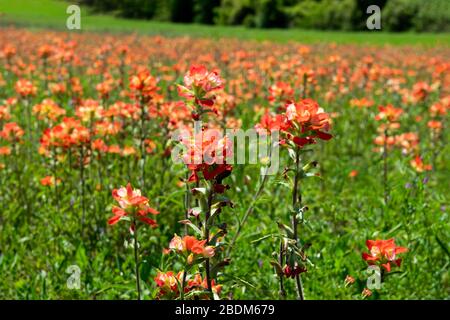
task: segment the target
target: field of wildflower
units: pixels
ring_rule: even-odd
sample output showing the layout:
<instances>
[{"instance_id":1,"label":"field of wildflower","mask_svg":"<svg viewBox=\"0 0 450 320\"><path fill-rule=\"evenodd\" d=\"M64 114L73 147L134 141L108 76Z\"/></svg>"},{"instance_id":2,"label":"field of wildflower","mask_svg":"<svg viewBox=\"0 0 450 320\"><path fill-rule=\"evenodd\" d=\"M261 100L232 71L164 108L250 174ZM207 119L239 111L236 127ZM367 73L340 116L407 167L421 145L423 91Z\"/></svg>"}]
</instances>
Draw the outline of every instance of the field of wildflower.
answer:
<instances>
[{"instance_id":1,"label":"field of wildflower","mask_svg":"<svg viewBox=\"0 0 450 320\"><path fill-rule=\"evenodd\" d=\"M0 32L0 299L425 299L446 299L450 298L449 257L449 176L448 113L450 109L450 50L448 46L379 46L325 43L307 44L139 35L27 30L5 26ZM252 139L237 140L232 134L241 130L254 132L267 145L268 153L250 161L256 147Z\"/></svg>"}]
</instances>

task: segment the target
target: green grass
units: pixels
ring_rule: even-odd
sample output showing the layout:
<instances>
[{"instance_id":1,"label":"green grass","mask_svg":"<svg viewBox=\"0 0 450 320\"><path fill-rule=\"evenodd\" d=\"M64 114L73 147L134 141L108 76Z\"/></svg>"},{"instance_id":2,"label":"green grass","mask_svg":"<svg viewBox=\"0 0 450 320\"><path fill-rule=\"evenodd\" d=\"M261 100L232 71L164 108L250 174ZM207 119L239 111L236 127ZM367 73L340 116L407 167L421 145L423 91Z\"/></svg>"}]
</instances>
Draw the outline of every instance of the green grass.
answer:
<instances>
[{"instance_id":1,"label":"green grass","mask_svg":"<svg viewBox=\"0 0 450 320\"><path fill-rule=\"evenodd\" d=\"M366 89L344 83L350 91L343 90L331 101L325 100L328 90L339 89L333 79L337 69L317 78L320 88L307 93L333 115L332 140L314 145L301 161L318 161L321 176L301 180L302 200L309 208L299 229L300 240L312 245L306 252L312 263L303 277L306 299L360 299L367 279L366 264L361 257L367 239L395 239L397 244L410 250L402 256L402 266L390 274L381 288L369 299L449 299L450 286L449 161L448 125L437 142L430 133L426 124L432 118L427 108L448 94L448 86L443 86L442 92L432 91L424 102L406 103L400 94L390 91L385 76L370 78ZM135 299L134 264L126 222L111 227L105 222L111 217L112 189L130 182L138 188L142 171L138 157L122 157L112 154L96 157L85 167L86 193L83 197L80 168L69 156L60 158L56 164L37 152L42 131L50 125L46 120L38 120L33 112L27 121L27 109L50 97L59 103L69 116L75 116L70 93L58 96L49 93L43 80L44 64L37 56L37 50L49 33L46 29L32 33L14 30L0 30L0 48L9 43L18 50L12 61L20 67L23 62L36 65L35 71L11 72L6 63L0 63L0 105L8 98L18 96L14 86L20 77L30 79L38 87L37 95L10 108L12 122L17 122L31 137L18 146L18 153L0 157L0 299ZM224 41L222 46L209 46L210 41L168 39L152 51L155 40L144 36L138 42L131 36L108 37L104 42L114 48L119 44L129 44L131 53L138 53L125 68L126 76L138 65L145 65L161 80L159 85L165 101L180 101L174 83L182 83L185 70L199 56L227 55L231 62L220 66L225 82L225 90L236 97L237 105L229 116L241 120L243 129L252 128L260 119L262 111L254 107L276 108L267 101L267 87L279 78L293 84L298 82L297 65L289 69L282 68L298 58L298 46L249 43L244 49L255 54L244 58L235 55L242 45L234 41ZM230 265L225 267L218 280L224 286L222 299L278 299L278 281L270 261L279 246L277 221L287 223L292 213L290 184L283 176L282 169L293 164L285 148L280 151L280 172L269 178L234 247ZM160 255L175 233L184 234L183 227L178 221L184 217L184 189L177 185L187 170L163 156L167 146L160 130L168 119L147 122L149 136L156 144L155 153L148 156L144 169L147 185L142 192L161 213L157 218L159 228L140 228L141 272L144 299L155 298L156 288L153 279L158 269L180 271L183 266L176 255ZM434 164L434 171L418 173L409 164L414 154L406 155L397 147L389 151L388 163L389 202L383 200L383 157L374 150L374 138L378 135L377 106L389 103L405 110L396 134L414 132L420 135L419 151L425 162ZM374 53L376 70L398 68L405 81L400 87L409 91L421 80L431 84L430 61L447 62L449 48L427 49L422 48L384 47ZM53 81L68 83L71 76L80 78L84 99L99 97L95 86L104 80L97 71L99 58L98 49L102 34L84 34L73 52L83 63L74 62L68 74L67 66L52 58L45 70ZM228 225L227 243L233 237L259 185L260 165L235 165L231 176L223 181L231 186L225 194L234 204L234 208L224 208L219 218ZM161 24L150 22L135 22L103 16L86 18L82 30L100 30L108 26L107 21L116 21L108 30L125 31L139 30L143 33L178 35L217 30L244 30L235 36L258 39L268 32L235 28L215 28ZM64 29L64 2L46 1L9 1L7 18L19 24ZM326 65L330 55L339 54L348 61L349 76L361 71L361 60L370 51L361 46L313 46L313 54L305 56L304 65L313 67ZM132 123L118 137L105 137L109 145L118 143L138 148L139 136ZM81 271L81 290L69 290L67 267L77 264ZM117 81L120 76L117 50L110 50L106 71ZM115 87L103 105L108 106L117 101L135 103ZM278 52L285 52L267 72L256 66L247 71L249 63L261 65ZM371 108L350 108L349 100L363 97L375 101ZM56 188L42 186L40 179L49 175L61 177L61 184ZM294 282L290 279L286 284L289 298L295 298ZM351 287L343 287L346 274L358 279ZM84 197L86 201L86 224L82 225ZM413 36L378 34L388 39ZM50 9L40 16L36 14L45 4ZM71 33L60 33L64 41L71 39ZM6 2L0 0L0 11L6 12ZM355 178L348 178L352 169L360 172ZM310 34L302 31L288 31L284 34ZM0 147L9 146L10 142L0 139ZM304 90L295 85L296 98ZM185 63L182 71L171 67ZM350 43L344 33L335 33ZM150 29L150 25L160 25L162 29ZM217 61L210 61L208 67L216 66ZM230 85L238 79L241 86Z\"/></svg>"},{"instance_id":2,"label":"green grass","mask_svg":"<svg viewBox=\"0 0 450 320\"><path fill-rule=\"evenodd\" d=\"M431 46L439 44L450 45L450 37L448 33L438 34L425 33L421 34L409 33L359 32L295 30L283 30L277 29L265 30L240 27L220 26L209 26L190 24L176 24L151 21L123 19L108 15L91 14L86 7L82 7L81 19L82 31L134 32L142 34L159 34L167 36L180 36L187 35L195 37L210 37L214 38L231 37L242 39L265 40L285 42L292 41L297 41L306 43L325 42L369 44L380 45L388 44L399 45L422 45ZM27 27L60 29L65 30L67 17L66 10L69 2L53 0L0 0L0 20L2 25L12 24Z\"/></svg>"}]
</instances>

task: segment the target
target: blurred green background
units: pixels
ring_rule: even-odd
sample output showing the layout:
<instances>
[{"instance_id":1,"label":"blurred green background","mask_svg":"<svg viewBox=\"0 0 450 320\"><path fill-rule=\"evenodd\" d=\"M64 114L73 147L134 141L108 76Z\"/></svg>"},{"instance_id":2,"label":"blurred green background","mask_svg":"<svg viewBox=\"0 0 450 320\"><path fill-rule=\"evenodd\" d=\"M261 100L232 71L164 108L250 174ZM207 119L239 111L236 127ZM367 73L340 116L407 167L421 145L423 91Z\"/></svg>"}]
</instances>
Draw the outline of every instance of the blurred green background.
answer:
<instances>
[{"instance_id":1,"label":"blurred green background","mask_svg":"<svg viewBox=\"0 0 450 320\"><path fill-rule=\"evenodd\" d=\"M296 1L289 2L298 4L288 6L289 1L276 1L225 0L219 1L191 0L187 1L139 0L109 1L90 0L81 2L81 31L137 32L143 34L160 34L166 36L184 36L217 38L230 37L242 39L267 40L280 42L297 41L305 43L323 42L372 44L376 45L393 44L403 45L405 44L434 46L438 44L450 45L450 37L448 32L438 33L423 32L418 34L413 30L448 30L448 2L439 0L428 1L420 6L421 10L417 11L419 1L408 1L388 0L383 8L382 31L359 31L350 29L360 29L365 26L368 15L358 9L361 5L356 6L356 0ZM0 0L0 27L11 25L38 28L48 28L66 30L67 9L68 5L80 2L75 1L50 0ZM427 28L419 28L418 13L412 18L408 15L408 32L396 33L383 31L389 30L396 25L406 26L403 21L404 8L395 4L399 2L406 6L414 7L414 12L419 12L424 17L431 15L430 22L421 22ZM292 28L287 29L277 28L256 28L256 26L277 26L272 17L289 17L289 24L279 25ZM220 7L204 6L199 10L202 2L220 3ZM192 5L189 10L185 10L181 3ZM154 20L126 18L150 17ZM439 8L426 13L424 8ZM264 18L263 12L270 12L270 17ZM268 5L278 4L274 10ZM388 15L389 11L396 11L395 15ZM319 30L330 26L331 30ZM189 11L190 14L178 14ZM170 21L178 21L187 21L174 23ZM140 5L143 1L148 5ZM217 23L211 25L201 23Z\"/></svg>"},{"instance_id":2,"label":"blurred green background","mask_svg":"<svg viewBox=\"0 0 450 320\"><path fill-rule=\"evenodd\" d=\"M377 4L382 9L384 30L389 31L407 31L405 30L440 32L450 30L450 2L446 0L430 0L426 1L416 0L287 0L168 0L81 0L80 3L86 4L100 12L111 12L122 17L150 19L175 22L228 25L243 25L248 27L267 28L279 28L298 27L308 29L346 30L366 30L366 10L370 5Z\"/></svg>"}]
</instances>

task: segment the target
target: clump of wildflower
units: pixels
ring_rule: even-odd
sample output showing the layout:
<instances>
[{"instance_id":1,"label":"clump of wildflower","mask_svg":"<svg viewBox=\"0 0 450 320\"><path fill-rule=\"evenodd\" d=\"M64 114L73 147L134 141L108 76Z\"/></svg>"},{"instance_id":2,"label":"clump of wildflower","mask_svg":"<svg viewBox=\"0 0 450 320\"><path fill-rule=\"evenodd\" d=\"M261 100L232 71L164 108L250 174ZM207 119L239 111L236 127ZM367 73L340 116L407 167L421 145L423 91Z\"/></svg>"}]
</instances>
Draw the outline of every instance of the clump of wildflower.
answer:
<instances>
[{"instance_id":1,"label":"clump of wildflower","mask_svg":"<svg viewBox=\"0 0 450 320\"><path fill-rule=\"evenodd\" d=\"M113 206L112 211L114 216L108 220L109 225L114 225L122 219L126 217L130 216L135 219L139 220L153 227L156 227L156 221L147 217L148 214L156 215L160 213L149 206L149 199L141 195L141 191L137 189L133 189L129 182L126 187L122 187L118 189L113 189L112 194L113 198L118 202L119 206Z\"/></svg>"},{"instance_id":2,"label":"clump of wildflower","mask_svg":"<svg viewBox=\"0 0 450 320\"><path fill-rule=\"evenodd\" d=\"M399 267L401 265L402 259L398 258L398 254L404 253L408 251L408 248L400 247L395 245L395 241L393 238L388 240L367 240L366 243L369 253L363 253L362 258L370 265L374 265L376 264L382 266L387 272L391 272L391 263Z\"/></svg>"}]
</instances>

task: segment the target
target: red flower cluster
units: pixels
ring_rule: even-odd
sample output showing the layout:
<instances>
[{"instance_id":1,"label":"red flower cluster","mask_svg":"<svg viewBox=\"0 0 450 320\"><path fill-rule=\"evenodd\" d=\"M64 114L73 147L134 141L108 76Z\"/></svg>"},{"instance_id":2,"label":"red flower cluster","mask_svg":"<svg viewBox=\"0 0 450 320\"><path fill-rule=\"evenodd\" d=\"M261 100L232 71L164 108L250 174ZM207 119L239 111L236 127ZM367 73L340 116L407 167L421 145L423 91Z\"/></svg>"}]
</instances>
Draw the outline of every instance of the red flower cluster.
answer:
<instances>
[{"instance_id":1,"label":"red flower cluster","mask_svg":"<svg viewBox=\"0 0 450 320\"><path fill-rule=\"evenodd\" d=\"M164 273L159 271L154 280L159 289L158 298L161 299L161 298L170 299L179 296L181 289L180 284L183 278L183 273L179 272L175 275L173 271L169 271ZM184 289L184 293L186 294L190 292L197 291L197 295L201 295L202 299L208 298L208 293L202 294L207 288L206 279L202 279L201 274L196 274L193 278L187 280ZM213 279L211 282L211 287L213 292L218 295L221 291L223 285L217 285Z\"/></svg>"},{"instance_id":2,"label":"red flower cluster","mask_svg":"<svg viewBox=\"0 0 450 320\"><path fill-rule=\"evenodd\" d=\"M188 253L193 254L200 255L204 257L213 257L215 253L213 246L206 246L206 240L198 240L193 236L185 236L182 238L176 234L170 242L169 249L173 250L179 253ZM187 259L193 259L193 256L191 256Z\"/></svg>"},{"instance_id":3,"label":"red flower cluster","mask_svg":"<svg viewBox=\"0 0 450 320\"><path fill-rule=\"evenodd\" d=\"M93 99L87 99L85 100L80 102L76 109L75 115L82 121L85 122L89 122L95 119L99 119L102 117L103 109L98 101Z\"/></svg>"},{"instance_id":4,"label":"red flower cluster","mask_svg":"<svg viewBox=\"0 0 450 320\"><path fill-rule=\"evenodd\" d=\"M51 99L44 99L41 104L36 104L33 108L33 112L36 114L38 119L41 120L45 120L47 119L53 122L54 121L58 120L58 118L65 115L66 114L66 110L60 107Z\"/></svg>"},{"instance_id":5,"label":"red flower cluster","mask_svg":"<svg viewBox=\"0 0 450 320\"><path fill-rule=\"evenodd\" d=\"M22 97L33 96L35 96L37 92L37 87L33 85L34 84L30 81L25 79L21 79L16 82L15 87L16 92Z\"/></svg>"},{"instance_id":6,"label":"red flower cluster","mask_svg":"<svg viewBox=\"0 0 450 320\"><path fill-rule=\"evenodd\" d=\"M255 126L256 130L257 130L262 134L266 133L266 131L286 131L290 128L290 124L284 114L277 114L272 116L268 112L261 117L260 123Z\"/></svg>"},{"instance_id":7,"label":"red flower cluster","mask_svg":"<svg viewBox=\"0 0 450 320\"><path fill-rule=\"evenodd\" d=\"M283 271L284 275L288 278L292 278L293 279L298 275L302 273L307 272L307 269L304 267L300 266L296 264L293 268L289 265L285 265L283 269Z\"/></svg>"},{"instance_id":8,"label":"red flower cluster","mask_svg":"<svg viewBox=\"0 0 450 320\"><path fill-rule=\"evenodd\" d=\"M42 186L52 186L56 184L60 184L61 183L61 179L55 179L55 177L51 176L47 176L41 179L40 178L40 182Z\"/></svg>"},{"instance_id":9,"label":"red flower cluster","mask_svg":"<svg viewBox=\"0 0 450 320\"><path fill-rule=\"evenodd\" d=\"M157 79L153 77L147 69L143 69L136 74L130 77L130 81L129 85L130 89L137 91L143 98L147 99L151 97L157 93L160 87L157 87L158 81Z\"/></svg>"},{"instance_id":10,"label":"red flower cluster","mask_svg":"<svg viewBox=\"0 0 450 320\"><path fill-rule=\"evenodd\" d=\"M394 122L398 121L398 120L403 113L403 109L399 108L395 108L392 104L389 104L385 106L379 106L379 111L378 115L375 116L375 120L379 121L384 120L386 120L391 123Z\"/></svg>"},{"instance_id":11,"label":"red flower cluster","mask_svg":"<svg viewBox=\"0 0 450 320\"><path fill-rule=\"evenodd\" d=\"M158 296L161 297L171 295L178 296L179 291L178 287L178 283L181 283L184 273L180 272L175 275L173 271L169 271L164 273L159 271L154 279L154 280L160 291L159 290Z\"/></svg>"},{"instance_id":12,"label":"red flower cluster","mask_svg":"<svg viewBox=\"0 0 450 320\"><path fill-rule=\"evenodd\" d=\"M428 164L425 164L422 159L418 154L414 159L410 161L411 166L418 172L421 172L428 171L432 170L432 165Z\"/></svg>"},{"instance_id":13,"label":"red flower cluster","mask_svg":"<svg viewBox=\"0 0 450 320\"><path fill-rule=\"evenodd\" d=\"M279 81L269 87L269 96L268 100L272 103L277 102L283 102L290 101L294 96L294 91L290 84L283 82Z\"/></svg>"},{"instance_id":14,"label":"red flower cluster","mask_svg":"<svg viewBox=\"0 0 450 320\"><path fill-rule=\"evenodd\" d=\"M0 137L8 141L17 142L19 142L21 138L24 134L24 132L17 123L13 122L9 122L11 123L6 123L3 128L0 132Z\"/></svg>"},{"instance_id":15,"label":"red flower cluster","mask_svg":"<svg viewBox=\"0 0 450 320\"><path fill-rule=\"evenodd\" d=\"M395 245L395 241L393 238L388 240L367 240L366 243L369 253L363 253L362 258L367 261L369 265L379 264L385 268L387 272L391 272L391 262L400 267L402 259L397 257L397 255L408 251L408 249L403 247L399 247Z\"/></svg>"},{"instance_id":16,"label":"red flower cluster","mask_svg":"<svg viewBox=\"0 0 450 320\"><path fill-rule=\"evenodd\" d=\"M196 105L199 105L203 107L213 107L215 98L211 93L223 88L223 81L217 72L213 71L208 71L204 65L192 65L184 77L184 85L178 85L178 91L180 96L187 98L190 100L194 100ZM194 118L199 114L194 113ZM216 112L213 108L211 111Z\"/></svg>"},{"instance_id":17,"label":"red flower cluster","mask_svg":"<svg viewBox=\"0 0 450 320\"><path fill-rule=\"evenodd\" d=\"M139 220L153 227L156 227L156 221L147 217L146 217L149 213L155 215L160 213L153 208L149 207L149 199L141 195L141 191L137 189L133 189L129 182L126 187L122 187L118 189L113 189L112 194L113 198L118 202L119 206L113 206L112 211L114 216L108 220L108 224L112 225L117 223L121 218L126 217L130 215Z\"/></svg>"},{"instance_id":18,"label":"red flower cluster","mask_svg":"<svg viewBox=\"0 0 450 320\"><path fill-rule=\"evenodd\" d=\"M198 181L199 177L200 172L206 180L211 180L215 179L220 185L222 179L228 176L231 172L232 166L226 163L226 158L232 155L232 148L231 141L226 137L220 137L220 132L212 129L207 130L203 130L192 137L190 133L186 131L181 134L180 138L180 142L184 145L186 149L182 155L182 159L191 171L191 173L188 182Z\"/></svg>"},{"instance_id":19,"label":"red flower cluster","mask_svg":"<svg viewBox=\"0 0 450 320\"><path fill-rule=\"evenodd\" d=\"M331 120L328 114L319 106L317 102L311 99L302 99L297 102L287 102L285 113L279 114L272 116L268 114L263 116L260 123L255 128L259 130L265 129L270 131L279 130L287 135L285 136L298 146L302 147L308 144L315 144L317 138L323 140L330 140L333 136L325 132L329 130L331 124ZM284 140L280 142L284 143Z\"/></svg>"},{"instance_id":20,"label":"red flower cluster","mask_svg":"<svg viewBox=\"0 0 450 320\"><path fill-rule=\"evenodd\" d=\"M419 82L415 83L412 89L412 95L414 99L415 103L416 102L424 101L427 97L431 91L431 89L429 85L427 83L423 82Z\"/></svg>"},{"instance_id":21,"label":"red flower cluster","mask_svg":"<svg viewBox=\"0 0 450 320\"><path fill-rule=\"evenodd\" d=\"M48 154L52 147L62 147L63 149L67 149L73 147L77 147L81 145L88 144L91 140L89 129L81 125L80 121L73 118L65 117L61 123L51 128L45 129L40 141L41 145L40 149L40 153L44 154Z\"/></svg>"},{"instance_id":22,"label":"red flower cluster","mask_svg":"<svg viewBox=\"0 0 450 320\"><path fill-rule=\"evenodd\" d=\"M9 111L7 106L1 105L0 106L0 121L5 120L9 120L11 117L11 115Z\"/></svg>"},{"instance_id":23,"label":"red flower cluster","mask_svg":"<svg viewBox=\"0 0 450 320\"><path fill-rule=\"evenodd\" d=\"M360 99L354 98L350 100L350 106L353 107L362 108L366 108L371 107L374 103L374 101L364 97Z\"/></svg>"}]
</instances>

